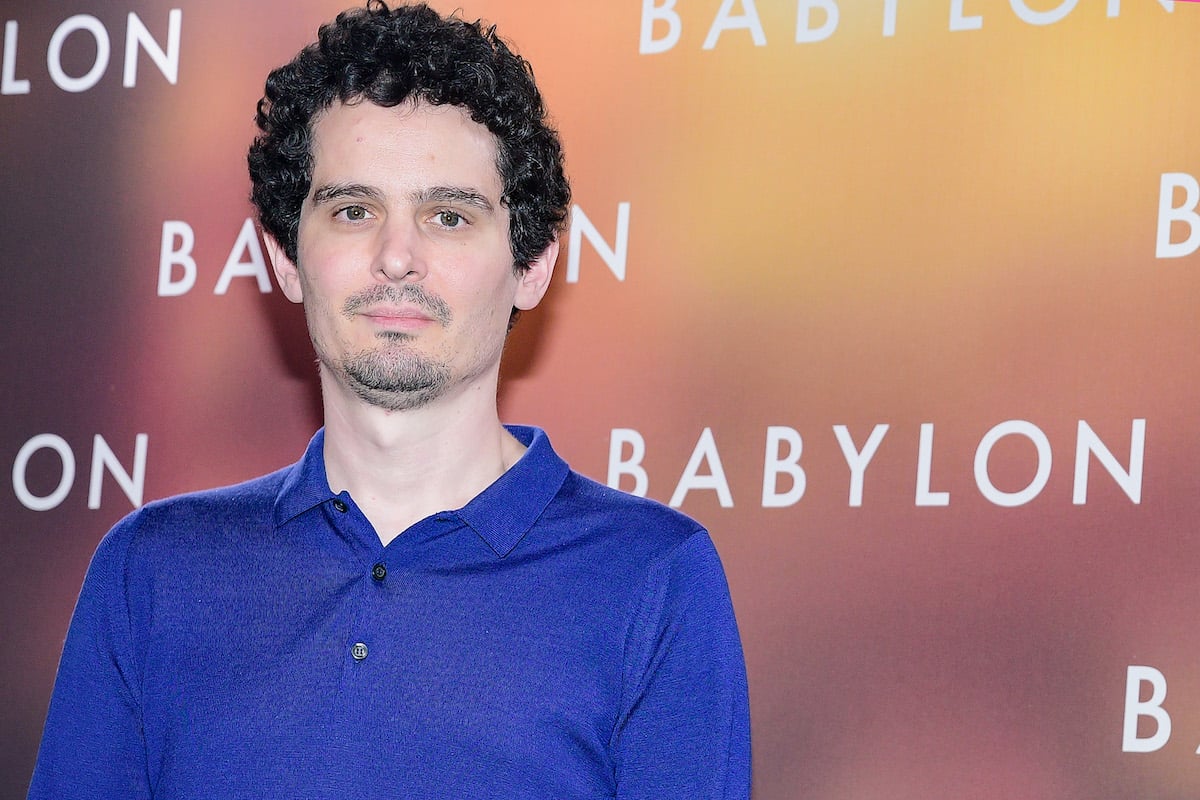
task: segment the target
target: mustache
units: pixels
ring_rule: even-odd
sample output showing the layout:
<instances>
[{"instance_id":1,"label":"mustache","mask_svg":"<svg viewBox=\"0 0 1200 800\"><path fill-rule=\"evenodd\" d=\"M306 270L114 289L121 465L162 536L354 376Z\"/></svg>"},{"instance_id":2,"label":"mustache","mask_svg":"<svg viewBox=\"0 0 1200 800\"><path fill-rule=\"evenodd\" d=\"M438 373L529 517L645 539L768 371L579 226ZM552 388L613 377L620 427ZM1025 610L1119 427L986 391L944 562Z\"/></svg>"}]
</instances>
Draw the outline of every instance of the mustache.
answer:
<instances>
[{"instance_id":1,"label":"mustache","mask_svg":"<svg viewBox=\"0 0 1200 800\"><path fill-rule=\"evenodd\" d=\"M352 295L344 302L342 312L345 316L350 317L365 307L383 303L389 303L398 305L409 304L420 308L444 326L449 324L452 318L452 312L448 304L441 298L417 284L405 284L399 285L381 284L366 288Z\"/></svg>"}]
</instances>

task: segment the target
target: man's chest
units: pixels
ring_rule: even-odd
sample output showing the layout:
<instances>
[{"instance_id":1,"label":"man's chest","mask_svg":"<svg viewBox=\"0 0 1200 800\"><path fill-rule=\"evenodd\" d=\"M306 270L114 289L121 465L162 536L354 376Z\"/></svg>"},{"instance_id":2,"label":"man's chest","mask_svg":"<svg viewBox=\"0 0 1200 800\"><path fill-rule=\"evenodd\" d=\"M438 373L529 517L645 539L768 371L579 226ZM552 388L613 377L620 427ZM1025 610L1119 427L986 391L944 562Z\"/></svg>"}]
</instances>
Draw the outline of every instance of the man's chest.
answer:
<instances>
[{"instance_id":1,"label":"man's chest","mask_svg":"<svg viewBox=\"0 0 1200 800\"><path fill-rule=\"evenodd\" d=\"M606 750L620 703L624 625L617 624L613 598L594 591L548 564L434 567L393 557L373 563L330 563L327 568L289 571L272 562L255 565L253 556L228 565L212 564L208 575L160 589L159 610L146 638L143 710L151 773L168 789L163 796L197 796L216 787L232 797L253 783L295 796L324 796L323 781L380 781L411 796L453 796L471 791L476 796L588 796L613 780Z\"/></svg>"}]
</instances>

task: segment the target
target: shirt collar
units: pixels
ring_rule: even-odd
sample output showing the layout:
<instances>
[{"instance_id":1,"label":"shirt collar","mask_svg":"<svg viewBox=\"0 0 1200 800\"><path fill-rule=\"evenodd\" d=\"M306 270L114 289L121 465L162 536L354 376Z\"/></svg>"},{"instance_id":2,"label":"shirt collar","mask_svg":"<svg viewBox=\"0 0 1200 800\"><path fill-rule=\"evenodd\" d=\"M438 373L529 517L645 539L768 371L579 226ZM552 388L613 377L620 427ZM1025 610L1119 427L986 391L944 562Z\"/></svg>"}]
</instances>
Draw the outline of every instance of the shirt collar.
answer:
<instances>
[{"instance_id":1,"label":"shirt collar","mask_svg":"<svg viewBox=\"0 0 1200 800\"><path fill-rule=\"evenodd\" d=\"M275 506L275 524L280 526L302 513L328 500L334 496L329 486L325 470L323 454L324 428L320 428L311 439L302 458L289 469L277 496Z\"/></svg>"},{"instance_id":2,"label":"shirt collar","mask_svg":"<svg viewBox=\"0 0 1200 800\"><path fill-rule=\"evenodd\" d=\"M568 466L553 449L545 432L539 428L527 426L506 426L507 430L527 448L522 457L493 483L461 509L451 512L483 539L499 558L506 556L527 533L560 489L569 471ZM278 493L275 506L275 523L280 525L333 497L325 471L323 453L324 428L312 437L301 460L290 468Z\"/></svg>"},{"instance_id":3,"label":"shirt collar","mask_svg":"<svg viewBox=\"0 0 1200 800\"><path fill-rule=\"evenodd\" d=\"M506 556L529 531L558 492L567 476L569 468L553 449L545 432L539 428L527 426L505 426L507 430L527 448L523 456L491 485L455 513L483 539L500 558Z\"/></svg>"}]
</instances>

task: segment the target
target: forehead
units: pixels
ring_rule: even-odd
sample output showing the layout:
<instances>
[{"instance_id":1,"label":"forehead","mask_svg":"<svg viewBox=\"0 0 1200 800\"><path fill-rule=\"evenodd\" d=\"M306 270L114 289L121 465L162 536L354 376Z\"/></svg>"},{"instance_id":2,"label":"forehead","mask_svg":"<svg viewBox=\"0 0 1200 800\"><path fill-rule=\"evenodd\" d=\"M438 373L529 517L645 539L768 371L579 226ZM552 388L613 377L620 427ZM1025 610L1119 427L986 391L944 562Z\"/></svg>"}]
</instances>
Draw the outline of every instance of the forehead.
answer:
<instances>
[{"instance_id":1,"label":"forehead","mask_svg":"<svg viewBox=\"0 0 1200 800\"><path fill-rule=\"evenodd\" d=\"M498 172L496 139L486 127L474 121L463 107L419 102L406 102L394 107L383 107L367 101L348 104L337 102L320 115L313 125L313 186L331 182L348 181L407 191L438 185L471 187L498 201L501 193L501 180Z\"/></svg>"}]
</instances>

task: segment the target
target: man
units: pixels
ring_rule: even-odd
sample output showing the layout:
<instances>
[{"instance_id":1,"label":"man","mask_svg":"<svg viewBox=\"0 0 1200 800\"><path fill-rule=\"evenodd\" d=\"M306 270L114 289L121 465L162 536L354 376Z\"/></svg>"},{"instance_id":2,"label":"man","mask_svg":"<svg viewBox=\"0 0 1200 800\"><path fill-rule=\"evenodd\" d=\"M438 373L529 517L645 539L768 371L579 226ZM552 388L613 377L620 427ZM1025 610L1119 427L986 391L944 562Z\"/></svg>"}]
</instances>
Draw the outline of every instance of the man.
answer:
<instances>
[{"instance_id":1,"label":"man","mask_svg":"<svg viewBox=\"0 0 1200 800\"><path fill-rule=\"evenodd\" d=\"M326 423L297 464L246 484L149 504L119 523L100 546L88 573L65 646L30 796L34 798L345 798L746 798L749 793L749 729L744 665L723 573L709 538L697 523L659 505L602 487L569 470L539 429L501 426L495 405L500 353L514 314L537 306L549 285L569 196L560 149L527 65L487 29L416 6L390 9L374 1L322 28L317 42L269 77L249 158L255 200L278 281L289 300L303 303L319 367Z\"/></svg>"}]
</instances>

